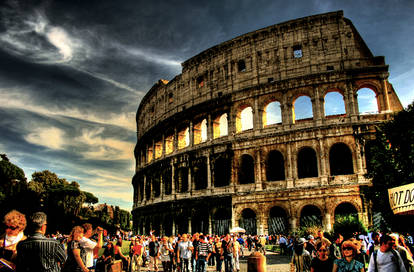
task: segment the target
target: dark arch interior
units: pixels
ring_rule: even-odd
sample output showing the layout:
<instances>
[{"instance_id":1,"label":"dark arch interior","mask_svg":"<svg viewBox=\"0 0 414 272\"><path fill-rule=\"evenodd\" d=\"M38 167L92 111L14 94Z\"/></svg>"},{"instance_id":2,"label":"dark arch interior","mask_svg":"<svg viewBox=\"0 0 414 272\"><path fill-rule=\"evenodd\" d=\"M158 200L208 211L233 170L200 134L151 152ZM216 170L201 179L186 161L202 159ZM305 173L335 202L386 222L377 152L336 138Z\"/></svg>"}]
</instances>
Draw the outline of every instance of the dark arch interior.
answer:
<instances>
[{"instance_id":1,"label":"dark arch interior","mask_svg":"<svg viewBox=\"0 0 414 272\"><path fill-rule=\"evenodd\" d=\"M256 215L254 211L250 209L244 209L242 212L242 216L239 223L240 227L244 228L246 230L246 234L250 234L255 235L257 234L256 219Z\"/></svg>"},{"instance_id":2,"label":"dark arch interior","mask_svg":"<svg viewBox=\"0 0 414 272\"><path fill-rule=\"evenodd\" d=\"M351 151L347 145L343 143L337 143L332 146L329 153L329 158L331 175L340 175L353 174L353 168L352 155Z\"/></svg>"},{"instance_id":3,"label":"dark arch interior","mask_svg":"<svg viewBox=\"0 0 414 272\"><path fill-rule=\"evenodd\" d=\"M231 164L229 159L223 158L219 158L215 161L214 166L214 186L217 187L221 187L229 185L230 181L231 169Z\"/></svg>"},{"instance_id":4,"label":"dark arch interior","mask_svg":"<svg viewBox=\"0 0 414 272\"><path fill-rule=\"evenodd\" d=\"M221 208L216 211L213 217L214 219L212 229L213 233L217 234L218 235L223 235L228 233L231 225L231 211L228 209Z\"/></svg>"},{"instance_id":5,"label":"dark arch interior","mask_svg":"<svg viewBox=\"0 0 414 272\"><path fill-rule=\"evenodd\" d=\"M285 179L285 175L284 160L283 156L279 151L273 150L275 151L270 151L266 162L266 179L269 181L274 181L283 180Z\"/></svg>"},{"instance_id":6,"label":"dark arch interior","mask_svg":"<svg viewBox=\"0 0 414 272\"><path fill-rule=\"evenodd\" d=\"M239 183L242 184L246 184L253 183L255 182L254 173L254 162L253 158L249 155L246 154L241 156L241 162L239 170Z\"/></svg>"},{"instance_id":7,"label":"dark arch interior","mask_svg":"<svg viewBox=\"0 0 414 272\"><path fill-rule=\"evenodd\" d=\"M207 159L203 158L195 165L193 169L194 173L194 177L195 187L196 190L206 189L207 187L207 171L206 160Z\"/></svg>"},{"instance_id":8,"label":"dark arch interior","mask_svg":"<svg viewBox=\"0 0 414 272\"><path fill-rule=\"evenodd\" d=\"M301 149L298 154L298 177L301 178L317 177L318 175L317 160L315 151L311 148L310 147L306 147L302 149Z\"/></svg>"},{"instance_id":9,"label":"dark arch interior","mask_svg":"<svg viewBox=\"0 0 414 272\"><path fill-rule=\"evenodd\" d=\"M287 216L285 211L282 207L275 206L270 210L268 222L269 232L269 234L286 234L288 231L288 227Z\"/></svg>"},{"instance_id":10,"label":"dark arch interior","mask_svg":"<svg viewBox=\"0 0 414 272\"><path fill-rule=\"evenodd\" d=\"M345 202L340 204L335 208L334 215L335 213L335 218L343 216L350 216L348 215L357 216L358 214L358 212L354 205L348 202Z\"/></svg>"},{"instance_id":11,"label":"dark arch interior","mask_svg":"<svg viewBox=\"0 0 414 272\"><path fill-rule=\"evenodd\" d=\"M313 205L307 205L302 209L301 213L300 222L300 226L302 227L317 226L321 226L322 224L322 219L321 212L318 207L317 207Z\"/></svg>"}]
</instances>

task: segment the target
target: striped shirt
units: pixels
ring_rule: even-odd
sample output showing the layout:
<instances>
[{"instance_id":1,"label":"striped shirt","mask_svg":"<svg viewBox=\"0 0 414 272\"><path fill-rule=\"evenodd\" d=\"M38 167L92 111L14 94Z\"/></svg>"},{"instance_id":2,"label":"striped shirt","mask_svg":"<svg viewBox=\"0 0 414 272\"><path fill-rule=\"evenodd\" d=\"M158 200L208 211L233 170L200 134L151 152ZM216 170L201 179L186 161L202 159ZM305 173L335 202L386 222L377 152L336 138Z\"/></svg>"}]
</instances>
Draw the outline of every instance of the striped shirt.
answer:
<instances>
[{"instance_id":1,"label":"striped shirt","mask_svg":"<svg viewBox=\"0 0 414 272\"><path fill-rule=\"evenodd\" d=\"M62 264L65 262L67 256L65 251L63 247L56 240L47 238L40 233L35 233L27 238L26 240L20 242L17 246L16 271L19 272L27 272L32 271L41 272L45 271L50 272L56 272L61 271L60 266Z\"/></svg>"},{"instance_id":2,"label":"striped shirt","mask_svg":"<svg viewBox=\"0 0 414 272\"><path fill-rule=\"evenodd\" d=\"M199 257L207 257L210 252L212 251L211 248L210 244L204 242L200 242L197 247L196 250L198 254Z\"/></svg>"}]
</instances>

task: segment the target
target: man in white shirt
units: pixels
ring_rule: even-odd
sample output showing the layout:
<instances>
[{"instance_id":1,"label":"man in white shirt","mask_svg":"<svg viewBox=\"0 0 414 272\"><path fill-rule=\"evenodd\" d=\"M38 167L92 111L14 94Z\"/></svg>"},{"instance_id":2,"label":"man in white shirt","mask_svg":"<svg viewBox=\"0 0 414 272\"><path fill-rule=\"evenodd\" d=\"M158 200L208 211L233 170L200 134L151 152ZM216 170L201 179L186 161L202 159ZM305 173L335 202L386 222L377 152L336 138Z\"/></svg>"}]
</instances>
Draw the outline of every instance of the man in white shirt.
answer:
<instances>
[{"instance_id":1,"label":"man in white shirt","mask_svg":"<svg viewBox=\"0 0 414 272\"><path fill-rule=\"evenodd\" d=\"M85 248L86 254L86 264L85 262L86 267L90 269L90 270L94 268L94 256L102 246L103 244L103 229L99 227L96 230L96 231L98 235L98 242L95 242L90 239L88 239L92 236L93 228L92 230L92 225L90 223L86 223L81 226L84 228L84 235L82 239L81 237L80 243L83 248Z\"/></svg>"},{"instance_id":2,"label":"man in white shirt","mask_svg":"<svg viewBox=\"0 0 414 272\"><path fill-rule=\"evenodd\" d=\"M403 261L400 256L398 252L393 249L394 243L393 238L388 235L383 235L380 239L380 246L379 250L374 251L371 256L368 269L368 272L407 272L404 266Z\"/></svg>"}]
</instances>

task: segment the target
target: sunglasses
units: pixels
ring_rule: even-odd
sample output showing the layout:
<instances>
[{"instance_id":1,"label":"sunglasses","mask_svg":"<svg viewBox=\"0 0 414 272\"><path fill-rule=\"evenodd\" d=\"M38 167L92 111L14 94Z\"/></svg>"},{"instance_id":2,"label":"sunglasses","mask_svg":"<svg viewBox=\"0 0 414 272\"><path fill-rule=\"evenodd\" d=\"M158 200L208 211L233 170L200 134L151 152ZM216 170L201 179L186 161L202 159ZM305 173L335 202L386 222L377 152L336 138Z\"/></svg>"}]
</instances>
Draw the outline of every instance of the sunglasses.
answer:
<instances>
[{"instance_id":1,"label":"sunglasses","mask_svg":"<svg viewBox=\"0 0 414 272\"><path fill-rule=\"evenodd\" d=\"M353 248L351 247L344 247L343 250L351 250L352 252Z\"/></svg>"},{"instance_id":2,"label":"sunglasses","mask_svg":"<svg viewBox=\"0 0 414 272\"><path fill-rule=\"evenodd\" d=\"M15 230L19 228L15 226L6 226L6 229Z\"/></svg>"}]
</instances>

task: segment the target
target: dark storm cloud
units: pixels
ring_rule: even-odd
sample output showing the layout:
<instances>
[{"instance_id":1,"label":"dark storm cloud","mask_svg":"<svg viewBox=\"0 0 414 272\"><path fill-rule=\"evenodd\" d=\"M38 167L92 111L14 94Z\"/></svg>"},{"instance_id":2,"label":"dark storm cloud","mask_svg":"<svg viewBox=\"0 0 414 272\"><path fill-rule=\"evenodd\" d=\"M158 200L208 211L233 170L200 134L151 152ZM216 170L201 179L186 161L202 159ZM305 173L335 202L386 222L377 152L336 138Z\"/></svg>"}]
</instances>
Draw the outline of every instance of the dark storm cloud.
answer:
<instances>
[{"instance_id":1,"label":"dark storm cloud","mask_svg":"<svg viewBox=\"0 0 414 272\"><path fill-rule=\"evenodd\" d=\"M82 185L82 189L96 193L102 202L118 203L124 208L131 208L132 189L130 183L134 170L133 149L136 142L135 114L140 100L148 89L160 78L171 79L182 71L180 63L206 49L242 34L285 21L315 14L344 9L344 15L352 21L374 55L384 55L390 67L390 79L405 106L414 99L414 62L411 51L414 46L414 18L411 13L414 8L414 1L405 0L383 1L324 1L320 0L302 1L239 0L215 1L163 1L59 0L5 0L0 5L0 148L23 167L27 175L40 170L49 169L70 180L76 180Z\"/></svg>"}]
</instances>

